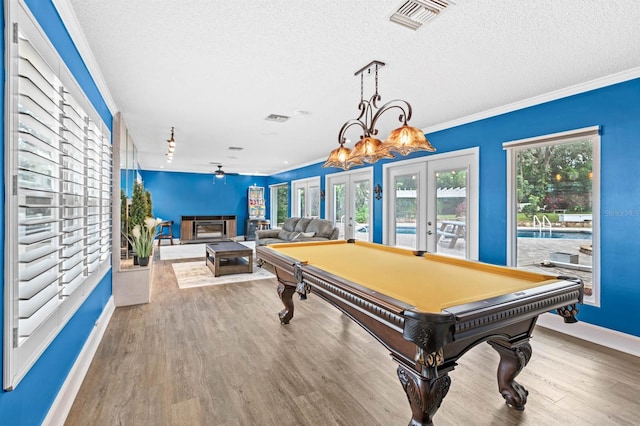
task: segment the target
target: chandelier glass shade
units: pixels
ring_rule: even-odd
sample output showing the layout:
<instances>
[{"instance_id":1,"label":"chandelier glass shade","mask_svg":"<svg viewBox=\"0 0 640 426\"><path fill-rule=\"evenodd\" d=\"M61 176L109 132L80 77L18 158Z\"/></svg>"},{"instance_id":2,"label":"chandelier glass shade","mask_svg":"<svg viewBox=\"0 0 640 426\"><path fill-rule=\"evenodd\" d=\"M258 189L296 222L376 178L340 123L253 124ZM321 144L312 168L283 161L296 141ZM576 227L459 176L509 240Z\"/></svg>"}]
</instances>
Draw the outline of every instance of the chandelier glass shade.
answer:
<instances>
[{"instance_id":1,"label":"chandelier glass shade","mask_svg":"<svg viewBox=\"0 0 640 426\"><path fill-rule=\"evenodd\" d=\"M400 128L393 130L383 145L385 149L397 152L404 156L416 151L422 151L420 150L434 152L435 148L430 144L421 130L414 127L411 127L405 124Z\"/></svg>"},{"instance_id":2,"label":"chandelier glass shade","mask_svg":"<svg viewBox=\"0 0 640 426\"><path fill-rule=\"evenodd\" d=\"M382 62L374 60L354 74L361 76L361 99L359 105L360 114L356 119L352 119L343 124L339 132L338 139L340 146L332 151L322 167L337 167L346 170L356 165L361 165L365 163L374 163L384 158L395 158L394 152L404 155L417 151L435 151L434 147L428 142L423 132L419 129L412 127L407 124L412 114L411 104L401 99L391 100L380 107L376 104L382 99L378 92L378 69L386 64ZM383 113L392 109L399 109L401 113L398 120L404 124L399 128L394 130L384 142L377 138L378 131L375 124ZM371 73L371 69L375 69L375 91L369 100L364 100L364 71ZM344 146L347 141L345 136L346 130L353 126L360 127L363 133L353 149Z\"/></svg>"},{"instance_id":3,"label":"chandelier glass shade","mask_svg":"<svg viewBox=\"0 0 640 426\"><path fill-rule=\"evenodd\" d=\"M360 159L367 163L374 163L383 158L395 158L395 157L384 144L383 142L376 138L370 136L366 136L356 143L351 154L352 158Z\"/></svg>"},{"instance_id":4,"label":"chandelier glass shade","mask_svg":"<svg viewBox=\"0 0 640 426\"><path fill-rule=\"evenodd\" d=\"M362 165L363 161L356 158L352 158L352 149L344 147L345 141L342 141L339 148L334 149L330 154L328 158L322 167L334 167L341 168L347 170L355 165Z\"/></svg>"}]
</instances>

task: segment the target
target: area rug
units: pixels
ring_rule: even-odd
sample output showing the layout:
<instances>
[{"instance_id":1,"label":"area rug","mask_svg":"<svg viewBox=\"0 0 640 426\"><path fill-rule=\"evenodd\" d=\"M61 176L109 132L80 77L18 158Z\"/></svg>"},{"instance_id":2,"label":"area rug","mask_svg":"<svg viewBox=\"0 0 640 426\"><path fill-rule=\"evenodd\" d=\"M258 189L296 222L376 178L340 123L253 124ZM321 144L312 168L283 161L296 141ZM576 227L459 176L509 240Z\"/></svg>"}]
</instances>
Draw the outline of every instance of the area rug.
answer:
<instances>
[{"instance_id":1,"label":"area rug","mask_svg":"<svg viewBox=\"0 0 640 426\"><path fill-rule=\"evenodd\" d=\"M207 286L232 283L245 281L275 278L275 275L264 269L254 265L254 272L250 274L249 273L225 275L215 277L209 268L205 264L204 260L196 262L189 262L173 263L172 266L177 279L178 287L182 289Z\"/></svg>"}]
</instances>

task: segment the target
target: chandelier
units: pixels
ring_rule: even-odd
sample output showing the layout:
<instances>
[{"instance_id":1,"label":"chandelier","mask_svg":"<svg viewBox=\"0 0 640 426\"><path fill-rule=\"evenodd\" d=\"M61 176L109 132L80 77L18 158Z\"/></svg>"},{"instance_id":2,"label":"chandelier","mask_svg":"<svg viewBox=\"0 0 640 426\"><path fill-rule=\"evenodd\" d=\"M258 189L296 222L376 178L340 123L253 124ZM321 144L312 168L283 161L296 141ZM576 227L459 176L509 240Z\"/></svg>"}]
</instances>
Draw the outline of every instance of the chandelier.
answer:
<instances>
[{"instance_id":1,"label":"chandelier","mask_svg":"<svg viewBox=\"0 0 640 426\"><path fill-rule=\"evenodd\" d=\"M176 143L174 139L174 127L172 127L171 130L171 136L169 140L167 140L168 144L168 147L166 155L168 164L169 163L171 163L173 159L173 154L175 150Z\"/></svg>"},{"instance_id":2,"label":"chandelier","mask_svg":"<svg viewBox=\"0 0 640 426\"><path fill-rule=\"evenodd\" d=\"M322 167L337 167L346 170L355 165L361 165L365 163L374 163L383 158L395 158L394 152L405 156L414 151L435 151L434 147L428 142L423 132L419 129L408 126L407 122L411 117L412 113L411 104L401 99L391 100L380 107L376 105L382 99L378 91L378 69L383 67L385 63L375 60L353 74L361 76L361 99L358 107L361 113L356 119L352 119L344 123L339 132L338 139L339 147L332 151ZM377 138L378 131L375 124L383 113L396 108L402 111L398 120L404 124L397 129L393 130L384 142ZM370 73L373 67L375 71L375 91L369 100L364 100L364 71ZM363 133L353 149L348 148L344 146L346 142L345 131L354 125L361 128Z\"/></svg>"}]
</instances>

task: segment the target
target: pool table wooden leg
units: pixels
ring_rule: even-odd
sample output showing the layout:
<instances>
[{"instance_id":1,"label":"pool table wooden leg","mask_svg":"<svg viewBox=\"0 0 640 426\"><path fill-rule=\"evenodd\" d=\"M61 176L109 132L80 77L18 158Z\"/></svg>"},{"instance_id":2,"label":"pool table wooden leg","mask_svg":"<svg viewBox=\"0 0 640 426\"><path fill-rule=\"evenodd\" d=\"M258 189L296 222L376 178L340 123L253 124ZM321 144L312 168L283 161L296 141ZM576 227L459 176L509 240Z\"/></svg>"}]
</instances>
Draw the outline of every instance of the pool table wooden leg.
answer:
<instances>
[{"instance_id":1,"label":"pool table wooden leg","mask_svg":"<svg viewBox=\"0 0 640 426\"><path fill-rule=\"evenodd\" d=\"M288 324L291 319L292 319L294 311L293 295L296 291L296 286L286 285L283 282L279 281L277 289L278 294L283 304L285 309L279 312L279 316L281 324Z\"/></svg>"},{"instance_id":2,"label":"pool table wooden leg","mask_svg":"<svg viewBox=\"0 0 640 426\"><path fill-rule=\"evenodd\" d=\"M521 385L514 380L521 370L526 366L530 359L532 354L532 348L528 342L513 344L507 342L489 341L488 343L500 354L500 360L497 372L499 390L507 405L518 410L524 410L527 399L528 391Z\"/></svg>"},{"instance_id":3,"label":"pool table wooden leg","mask_svg":"<svg viewBox=\"0 0 640 426\"><path fill-rule=\"evenodd\" d=\"M400 364L397 370L398 377L405 391L411 407L412 413L412 419L408 426L428 426L433 425L433 417L440 406L442 401L448 392L450 386L451 380L447 373L441 374L430 379L425 377L413 370L407 368Z\"/></svg>"}]
</instances>

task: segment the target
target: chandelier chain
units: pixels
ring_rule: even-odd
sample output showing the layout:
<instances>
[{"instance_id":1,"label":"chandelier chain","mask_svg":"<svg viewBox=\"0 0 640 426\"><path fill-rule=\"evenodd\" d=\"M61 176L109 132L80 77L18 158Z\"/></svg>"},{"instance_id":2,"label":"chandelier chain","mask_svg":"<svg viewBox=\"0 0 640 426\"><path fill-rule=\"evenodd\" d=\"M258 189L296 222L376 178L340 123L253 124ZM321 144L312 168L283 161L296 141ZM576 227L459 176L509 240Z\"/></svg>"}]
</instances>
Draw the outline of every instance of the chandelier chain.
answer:
<instances>
[{"instance_id":1,"label":"chandelier chain","mask_svg":"<svg viewBox=\"0 0 640 426\"><path fill-rule=\"evenodd\" d=\"M378 92L378 65L376 62L375 67L375 95L377 98Z\"/></svg>"}]
</instances>

